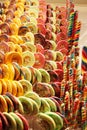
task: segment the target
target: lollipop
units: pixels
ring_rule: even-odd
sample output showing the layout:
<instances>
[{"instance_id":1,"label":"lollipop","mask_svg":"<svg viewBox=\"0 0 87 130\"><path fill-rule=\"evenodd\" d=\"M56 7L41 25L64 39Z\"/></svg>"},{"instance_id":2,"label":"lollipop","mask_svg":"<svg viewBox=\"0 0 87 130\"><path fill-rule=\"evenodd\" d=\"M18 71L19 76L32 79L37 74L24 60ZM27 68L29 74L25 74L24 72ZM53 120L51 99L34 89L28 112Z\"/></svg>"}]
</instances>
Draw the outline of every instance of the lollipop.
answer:
<instances>
[{"instance_id":1,"label":"lollipop","mask_svg":"<svg viewBox=\"0 0 87 130\"><path fill-rule=\"evenodd\" d=\"M81 65L82 73L86 72L87 70L87 46L84 46L82 49L82 61Z\"/></svg>"}]
</instances>

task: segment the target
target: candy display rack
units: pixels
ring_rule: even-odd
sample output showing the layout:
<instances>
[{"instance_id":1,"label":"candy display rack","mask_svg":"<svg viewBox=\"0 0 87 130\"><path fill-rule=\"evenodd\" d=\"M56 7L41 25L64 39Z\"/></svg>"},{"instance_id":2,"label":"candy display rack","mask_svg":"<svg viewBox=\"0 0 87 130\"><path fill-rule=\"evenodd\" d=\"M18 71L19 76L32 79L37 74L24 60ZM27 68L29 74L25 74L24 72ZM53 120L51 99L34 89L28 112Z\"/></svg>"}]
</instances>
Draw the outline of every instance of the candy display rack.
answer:
<instances>
[{"instance_id":1,"label":"candy display rack","mask_svg":"<svg viewBox=\"0 0 87 130\"><path fill-rule=\"evenodd\" d=\"M45 0L5 0L0 2L0 6L1 10L0 15L0 107L0 129L3 130L76 130L87 130L87 86L86 72L83 76L79 67L79 38L81 26L81 23L78 18L78 11L75 11L74 6L73 0L66 0L66 6L57 6L53 8L51 4L47 4Z\"/></svg>"}]
</instances>

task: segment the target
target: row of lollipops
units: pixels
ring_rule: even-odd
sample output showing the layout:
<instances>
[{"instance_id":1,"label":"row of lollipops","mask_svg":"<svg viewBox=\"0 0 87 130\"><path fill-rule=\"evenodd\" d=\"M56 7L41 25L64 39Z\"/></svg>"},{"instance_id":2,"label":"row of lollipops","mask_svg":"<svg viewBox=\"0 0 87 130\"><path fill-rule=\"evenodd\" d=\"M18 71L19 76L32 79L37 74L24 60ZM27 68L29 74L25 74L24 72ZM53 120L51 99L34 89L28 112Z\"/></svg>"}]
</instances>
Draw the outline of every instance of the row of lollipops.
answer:
<instances>
[{"instance_id":1,"label":"row of lollipops","mask_svg":"<svg viewBox=\"0 0 87 130\"><path fill-rule=\"evenodd\" d=\"M0 41L1 39L0 46L0 72L1 81L0 79L1 87L0 91L1 97L1 109L2 115L5 120L3 121L1 117L2 126L1 127L5 130L6 128L11 130L15 129L20 130L24 129L25 130L31 129L36 130L36 129L41 130L46 130L48 129L53 130L58 129L58 130L67 128L68 123L67 119L63 116L63 109L62 107L63 103L60 98L60 90L61 82L63 78L63 68L62 64L65 55L68 55L67 29L66 8L64 7L57 7L54 9L49 3L49 5L43 0L13 0L9 1L5 1L4 4L0 4L1 9L0 16ZM27 119L27 121L22 120L22 123L16 115L16 112L19 113L22 117ZM4 128L4 123L7 127ZM18 125L20 121L20 126ZM6 124L7 120L8 124ZM13 125L12 123L13 120Z\"/></svg>"},{"instance_id":2,"label":"row of lollipops","mask_svg":"<svg viewBox=\"0 0 87 130\"><path fill-rule=\"evenodd\" d=\"M84 114L84 103L80 101L80 92L82 88L80 81L82 81L80 76L79 78L78 64L74 55L78 57L78 53L74 54L74 48L69 53L69 49L67 39L67 28L69 24L67 20L67 11L65 7L57 7L57 5L54 9L51 5L46 3L45 0L13 0L9 1L6 1L4 4L0 5L2 8L0 18L0 41L1 39L0 48L1 48L0 55L0 66L1 74L0 72L1 80L1 94L5 94L9 95L7 92L12 93L9 98L16 96L15 102L17 102L17 98L21 100L20 106L21 110L24 110L24 113L21 113L27 120L30 128L34 130L38 129L39 130L46 130L48 129L53 130L57 129L59 130L64 129L74 123L75 127L78 124L76 120L78 117L78 111L81 106L82 112L80 116L83 122L81 124L86 120L86 116ZM86 93L85 88L83 88L84 102L86 99L85 93ZM4 105L3 105L6 101L4 99L4 103L1 102L2 106L1 112L3 112ZM12 126L8 118L9 125L8 130ZM76 67L75 72L72 71L73 67ZM75 119L72 123L69 119ZM31 96L34 101L29 100ZM69 79L72 82L70 87ZM6 109L5 113L6 112L11 112ZM72 23L74 19L70 19ZM26 94L29 98L25 98ZM72 58L72 64L70 63ZM72 32L71 28L69 31ZM17 129L21 129L23 128L16 128ZM72 76L74 80L72 81ZM70 114L70 110L72 111ZM73 98L72 93L74 96ZM73 76L72 73L73 72Z\"/></svg>"}]
</instances>

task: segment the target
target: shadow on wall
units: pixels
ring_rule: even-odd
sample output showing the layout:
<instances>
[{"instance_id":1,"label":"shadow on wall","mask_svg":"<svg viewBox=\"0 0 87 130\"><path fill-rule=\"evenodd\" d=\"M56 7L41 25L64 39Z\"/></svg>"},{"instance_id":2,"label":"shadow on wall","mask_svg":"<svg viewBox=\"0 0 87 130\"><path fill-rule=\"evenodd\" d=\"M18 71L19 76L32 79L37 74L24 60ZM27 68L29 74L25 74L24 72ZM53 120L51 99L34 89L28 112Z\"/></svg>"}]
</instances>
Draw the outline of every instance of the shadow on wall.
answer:
<instances>
[{"instance_id":1,"label":"shadow on wall","mask_svg":"<svg viewBox=\"0 0 87 130\"><path fill-rule=\"evenodd\" d=\"M65 3L67 1L65 0L52 0L54 1L50 0L45 0L49 3ZM79 4L87 4L87 0L73 0L74 3Z\"/></svg>"}]
</instances>

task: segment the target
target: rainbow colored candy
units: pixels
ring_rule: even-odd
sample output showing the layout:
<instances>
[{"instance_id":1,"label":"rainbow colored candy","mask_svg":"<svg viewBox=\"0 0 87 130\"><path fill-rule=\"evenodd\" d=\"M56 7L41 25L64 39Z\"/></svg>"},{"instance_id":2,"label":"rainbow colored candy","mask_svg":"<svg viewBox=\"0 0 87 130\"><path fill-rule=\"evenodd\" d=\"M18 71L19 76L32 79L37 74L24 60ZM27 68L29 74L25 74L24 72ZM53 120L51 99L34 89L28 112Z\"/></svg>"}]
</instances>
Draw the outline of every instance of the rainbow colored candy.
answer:
<instances>
[{"instance_id":1,"label":"rainbow colored candy","mask_svg":"<svg viewBox=\"0 0 87 130\"><path fill-rule=\"evenodd\" d=\"M81 65L82 73L86 72L87 70L87 46L84 46L82 49L82 61Z\"/></svg>"}]
</instances>

